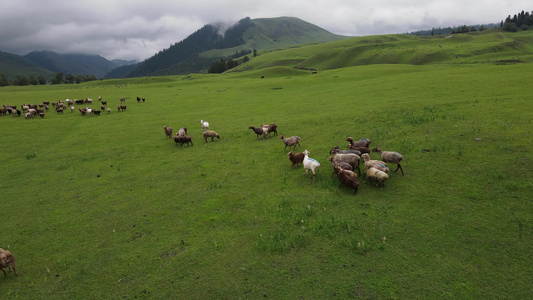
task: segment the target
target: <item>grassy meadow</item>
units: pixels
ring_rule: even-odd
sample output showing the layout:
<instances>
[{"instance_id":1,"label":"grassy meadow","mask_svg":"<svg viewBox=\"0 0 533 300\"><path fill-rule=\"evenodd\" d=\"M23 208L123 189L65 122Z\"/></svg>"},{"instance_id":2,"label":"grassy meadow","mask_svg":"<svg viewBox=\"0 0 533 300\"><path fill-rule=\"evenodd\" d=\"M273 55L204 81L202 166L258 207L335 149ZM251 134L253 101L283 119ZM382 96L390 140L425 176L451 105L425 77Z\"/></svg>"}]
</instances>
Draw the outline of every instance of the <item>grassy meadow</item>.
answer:
<instances>
[{"instance_id":1,"label":"grassy meadow","mask_svg":"<svg viewBox=\"0 0 533 300\"><path fill-rule=\"evenodd\" d=\"M0 247L14 252L19 277L0 278L1 299L120 299L145 298L176 299L317 299L348 298L373 299L526 299L531 297L533 248L532 169L533 69L530 64L467 63L415 65L386 63L320 70L317 74L280 66L218 75L193 75L110 80L71 85L0 88L0 103L8 105L101 96L114 111L97 116L82 116L79 112L47 113L43 120L0 116L2 139L0 171L2 232ZM402 153L405 176L393 172L382 189L363 181L356 195L338 182L327 159L332 146L346 147L346 137L371 138L371 146ZM302 167L293 170L280 137L258 139L248 126L276 122L280 136L300 135L302 148L321 163L315 183ZM181 148L165 137L162 126L187 127L195 145ZM204 143L199 120L205 119L222 138ZM116 108L120 98L126 97L127 110L119 113ZM147 98L145 103L136 103L136 96Z\"/></svg>"}]
</instances>

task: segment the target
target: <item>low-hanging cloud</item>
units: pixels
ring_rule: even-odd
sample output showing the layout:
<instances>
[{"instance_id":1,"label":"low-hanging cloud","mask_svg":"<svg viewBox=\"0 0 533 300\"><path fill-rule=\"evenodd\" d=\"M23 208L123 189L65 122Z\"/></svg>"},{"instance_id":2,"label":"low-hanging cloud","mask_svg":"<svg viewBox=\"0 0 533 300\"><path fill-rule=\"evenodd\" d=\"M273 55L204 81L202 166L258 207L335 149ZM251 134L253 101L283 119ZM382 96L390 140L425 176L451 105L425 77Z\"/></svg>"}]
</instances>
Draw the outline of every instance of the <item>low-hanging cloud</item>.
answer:
<instances>
[{"instance_id":1,"label":"low-hanging cloud","mask_svg":"<svg viewBox=\"0 0 533 300\"><path fill-rule=\"evenodd\" d=\"M460 1L410 0L404 1L382 0L367 0L357 1L349 0L285 1L275 0L265 1L233 0L216 2L205 0L190 1L160 0L145 1L135 0L76 0L35 1L31 0L4 0L0 12L0 51L23 55L33 51L46 50L62 53L80 53L98 55L111 59L143 60L185 38L206 24L218 24L222 34L232 24L243 18L268 18L284 16L296 17L321 27L333 33L351 36L356 36L406 32L437 27L494 23L529 7L529 2L520 0L507 3L500 1Z\"/></svg>"}]
</instances>

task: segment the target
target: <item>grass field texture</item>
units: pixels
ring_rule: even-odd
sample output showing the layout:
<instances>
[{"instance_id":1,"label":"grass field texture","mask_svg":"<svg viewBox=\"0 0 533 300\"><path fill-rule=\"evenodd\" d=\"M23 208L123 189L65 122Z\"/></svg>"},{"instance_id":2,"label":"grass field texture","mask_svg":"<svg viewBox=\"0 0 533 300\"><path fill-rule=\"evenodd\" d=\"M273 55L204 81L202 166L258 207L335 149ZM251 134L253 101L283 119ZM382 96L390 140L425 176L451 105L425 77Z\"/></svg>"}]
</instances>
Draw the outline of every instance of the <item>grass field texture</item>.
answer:
<instances>
[{"instance_id":1,"label":"grass field texture","mask_svg":"<svg viewBox=\"0 0 533 300\"><path fill-rule=\"evenodd\" d=\"M418 65L385 64L339 68L312 73L281 67L218 75L196 75L100 81L73 86L1 87L0 100L6 105L102 96L113 110L111 114L83 117L79 112L49 113L41 120L1 116L2 144L0 171L2 231L0 246L15 253L19 277L0 278L0 297L7 299L167 298L194 299L284 298L439 299L455 298L524 299L531 297L533 244L532 167L533 72L530 63L514 64L471 63ZM356 195L338 182L327 159L332 146L346 147L348 137L372 139L371 146L403 153L405 176L393 172L383 189L364 182ZM293 170L280 137L258 139L248 126L276 122L280 136L300 135L302 147L321 163L315 183L301 167ZM165 137L162 126L187 127L195 145L181 148ZM206 144L201 137L200 119L207 120L222 138ZM124 96L128 110L119 113L115 108ZM136 103L136 96L147 98L145 103Z\"/></svg>"}]
</instances>

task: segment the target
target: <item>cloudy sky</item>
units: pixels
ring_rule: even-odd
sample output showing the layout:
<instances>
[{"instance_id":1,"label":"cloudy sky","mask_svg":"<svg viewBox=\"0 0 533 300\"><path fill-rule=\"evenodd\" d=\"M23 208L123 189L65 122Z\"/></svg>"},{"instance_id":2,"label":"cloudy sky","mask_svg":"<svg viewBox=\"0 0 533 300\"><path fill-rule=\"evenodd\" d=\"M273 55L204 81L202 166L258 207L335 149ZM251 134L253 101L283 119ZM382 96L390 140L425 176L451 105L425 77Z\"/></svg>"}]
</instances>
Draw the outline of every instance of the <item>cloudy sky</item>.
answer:
<instances>
[{"instance_id":1,"label":"cloudy sky","mask_svg":"<svg viewBox=\"0 0 533 300\"><path fill-rule=\"evenodd\" d=\"M235 22L243 18L268 18L284 16L296 17L337 34L352 36L408 32L439 27L496 23L523 10L533 9L530 0L501 1L487 0L292 0L94 0L2 0L0 15L0 51L21 55L38 50L47 50L63 53L97 54L109 59L143 60L185 38L206 24L218 22Z\"/></svg>"}]
</instances>

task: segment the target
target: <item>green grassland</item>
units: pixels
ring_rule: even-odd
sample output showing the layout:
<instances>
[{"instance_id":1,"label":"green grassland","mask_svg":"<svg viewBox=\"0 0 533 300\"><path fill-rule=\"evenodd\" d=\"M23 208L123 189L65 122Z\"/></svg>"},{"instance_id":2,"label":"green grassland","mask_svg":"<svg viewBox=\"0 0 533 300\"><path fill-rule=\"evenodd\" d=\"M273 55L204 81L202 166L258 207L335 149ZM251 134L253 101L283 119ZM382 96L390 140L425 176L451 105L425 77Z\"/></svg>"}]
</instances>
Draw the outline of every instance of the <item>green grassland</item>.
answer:
<instances>
[{"instance_id":1,"label":"green grassland","mask_svg":"<svg viewBox=\"0 0 533 300\"><path fill-rule=\"evenodd\" d=\"M2 233L0 247L11 250L17 258L18 277L0 278L0 297L7 299L114 299L119 298L238 299L242 298L303 299L359 298L364 299L530 299L533 255L532 163L533 75L528 42L521 51L501 51L500 56L488 51L476 57L466 55L498 44L497 35L504 41L527 38L527 34L492 34L441 39L443 48L465 55L455 61L412 64L425 59L422 52L437 45L437 38L382 36L381 40L408 39L418 56L402 49L405 61L359 65L357 57L346 54L347 65L327 52L339 46L349 51L349 40L265 53L251 60L248 71L214 74L99 81L75 85L0 88L0 101L6 105L102 96L114 111L100 116L49 112L42 120L0 116L2 139L0 172ZM363 181L357 194L339 184L327 159L332 146L346 147L346 137L370 138L373 146L402 153L405 176L393 172L383 189ZM293 169L279 137L258 140L248 126L274 122L280 134L301 136L302 149L321 162L315 183L301 168ZM187 127L195 145L181 148L166 138L162 126ZM201 137L200 119L208 120L221 139L205 143ZM280 62L295 58L299 67L318 69L317 75ZM127 111L117 112L120 97L126 97ZM352 40L352 48L365 47L360 38ZM512 58L525 63L497 63ZM136 96L147 98L145 103L136 103Z\"/></svg>"}]
</instances>

